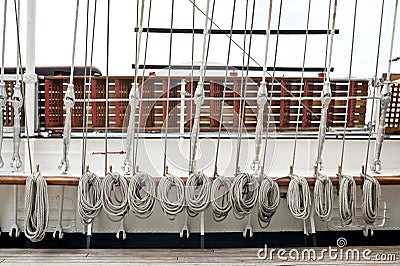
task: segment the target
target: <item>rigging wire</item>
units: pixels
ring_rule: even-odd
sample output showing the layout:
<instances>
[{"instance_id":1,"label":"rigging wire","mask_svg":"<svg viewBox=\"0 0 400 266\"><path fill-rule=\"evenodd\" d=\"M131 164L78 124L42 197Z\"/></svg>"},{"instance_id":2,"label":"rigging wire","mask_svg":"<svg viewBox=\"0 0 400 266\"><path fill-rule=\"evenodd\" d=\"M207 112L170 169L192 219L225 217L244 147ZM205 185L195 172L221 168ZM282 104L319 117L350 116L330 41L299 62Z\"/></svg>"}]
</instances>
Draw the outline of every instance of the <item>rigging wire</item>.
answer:
<instances>
[{"instance_id":1,"label":"rigging wire","mask_svg":"<svg viewBox=\"0 0 400 266\"><path fill-rule=\"evenodd\" d=\"M351 176L342 174L344 160L344 156L346 137L346 132L349 114L348 113L349 100L351 87L351 79L353 63L354 45L355 39L355 35L357 12L357 0L355 2L353 24L352 36L350 54L347 95L345 111L346 116L345 117L342 143L341 152L340 163L338 167L339 187L339 214L341 221L342 225L349 225L352 221L355 214L356 196L356 184L354 178Z\"/></svg>"},{"instance_id":2,"label":"rigging wire","mask_svg":"<svg viewBox=\"0 0 400 266\"><path fill-rule=\"evenodd\" d=\"M218 136L216 149L213 179L211 190L211 204L213 211L213 217L215 221L220 221L224 220L227 216L231 208L230 196L231 190L231 183L229 179L223 176L218 175L217 170L219 155L219 151L221 138L221 134L223 122L224 107L225 103L225 99L227 87L227 80L229 65L231 49L233 30L234 21L235 17L236 4L237 0L233 0L232 15L230 31L225 74L223 86L223 94L221 102ZM222 187L226 190L222 195L218 197L217 193ZM221 198L222 204L217 203L219 198ZM224 205L225 200L226 200L226 204Z\"/></svg>"},{"instance_id":3,"label":"rigging wire","mask_svg":"<svg viewBox=\"0 0 400 266\"><path fill-rule=\"evenodd\" d=\"M107 18L106 39L106 71L105 92L106 101L105 106L105 142L104 146L105 150L105 161L104 170L105 174L107 174L108 162L108 131L109 121L108 117L109 113L109 100L108 102L109 96L109 58L110 28L110 0L108 0L107 3Z\"/></svg>"},{"instance_id":4,"label":"rigging wire","mask_svg":"<svg viewBox=\"0 0 400 266\"><path fill-rule=\"evenodd\" d=\"M193 0L192 19L192 34L191 55L191 70L190 89L190 93L191 97L193 95L194 81L194 59L195 39L195 18L196 4L196 0ZM192 116L193 112L192 103L193 102L189 101L188 104L190 107L190 116L188 122L189 120L189 132L192 132ZM191 143L192 139L190 137L189 139L189 154L191 154ZM188 160L188 169L190 172L191 164L191 160ZM186 90L185 93L186 95Z\"/></svg>"},{"instance_id":5,"label":"rigging wire","mask_svg":"<svg viewBox=\"0 0 400 266\"><path fill-rule=\"evenodd\" d=\"M7 14L7 0L4 0L3 28L2 35L2 49L1 70L0 91L0 168L3 168L4 164L3 158L2 158L1 154L3 143L3 137L4 117L3 113L7 103L7 98L6 85L4 79L5 56L5 45Z\"/></svg>"}]
</instances>

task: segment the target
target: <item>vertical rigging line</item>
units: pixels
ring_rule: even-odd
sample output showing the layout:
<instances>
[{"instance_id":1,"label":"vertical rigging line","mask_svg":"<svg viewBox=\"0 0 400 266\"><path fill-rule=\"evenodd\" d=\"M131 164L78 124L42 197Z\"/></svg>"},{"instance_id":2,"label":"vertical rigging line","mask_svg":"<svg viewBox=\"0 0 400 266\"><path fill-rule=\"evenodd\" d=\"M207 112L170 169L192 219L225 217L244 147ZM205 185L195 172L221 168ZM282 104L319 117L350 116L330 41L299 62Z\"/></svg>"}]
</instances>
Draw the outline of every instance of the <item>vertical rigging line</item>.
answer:
<instances>
[{"instance_id":1,"label":"vertical rigging line","mask_svg":"<svg viewBox=\"0 0 400 266\"><path fill-rule=\"evenodd\" d=\"M72 52L71 66L69 83L72 84L73 82L74 71L75 57L76 45L76 41L78 20L79 6L79 0L77 0L76 3L75 19L74 30Z\"/></svg>"},{"instance_id":2,"label":"vertical rigging line","mask_svg":"<svg viewBox=\"0 0 400 266\"><path fill-rule=\"evenodd\" d=\"M353 24L352 37L350 55L349 69L348 78L348 85L346 102L345 113L344 129L343 136L341 151L341 156L339 168L340 170L343 169L344 157L345 145L346 137L346 133L348 118L349 114L348 113L348 109L350 93L351 83L352 68L353 64L353 56L354 50L355 34L356 24L357 12L357 8L358 2L359 1L355 0L354 13Z\"/></svg>"},{"instance_id":3,"label":"vertical rigging line","mask_svg":"<svg viewBox=\"0 0 400 266\"><path fill-rule=\"evenodd\" d=\"M4 10L3 19L4 17L3 24L2 41L2 49L1 74L1 82L4 82L4 78L5 56L5 39L6 31L7 13L7 0L4 0Z\"/></svg>"},{"instance_id":4,"label":"vertical rigging line","mask_svg":"<svg viewBox=\"0 0 400 266\"><path fill-rule=\"evenodd\" d=\"M16 82L18 82L19 78L19 73L22 73L22 58L21 54L20 33L19 20L20 6L20 2L18 1L18 8L17 5L17 1L15 0L14 1L15 17L16 21L17 41L17 50L18 58ZM27 118L25 115L25 129L27 141L28 150L29 164L31 174L33 174L32 156L31 151L29 131L27 120ZM22 96L24 96L24 92L25 88L23 80L23 76L21 76L21 92ZM23 107L26 114L26 104L23 104ZM22 97L24 102L26 101L26 97Z\"/></svg>"},{"instance_id":5,"label":"vertical rigging line","mask_svg":"<svg viewBox=\"0 0 400 266\"><path fill-rule=\"evenodd\" d=\"M140 99L143 99L144 88L145 78L146 64L147 60L148 42L150 24L151 12L152 4L152 0L150 0L149 3L148 17L146 35L145 43L144 56L143 66L142 79L142 89L140 93ZM140 124L141 124L143 114L140 113L142 109L143 102L144 101L140 100L139 105L139 115L136 133L136 138L134 148L135 146L134 159L134 167L136 166L137 160L138 148Z\"/></svg>"},{"instance_id":6,"label":"vertical rigging line","mask_svg":"<svg viewBox=\"0 0 400 266\"><path fill-rule=\"evenodd\" d=\"M330 28L331 30L330 24L331 20L331 16L332 0L329 0L329 4L327 20L327 29L326 38L325 55L325 74L327 71L327 64L328 56L329 40ZM334 27L333 30L335 30Z\"/></svg>"},{"instance_id":7,"label":"vertical rigging line","mask_svg":"<svg viewBox=\"0 0 400 266\"><path fill-rule=\"evenodd\" d=\"M302 70L300 86L298 110L297 111L296 126L295 139L293 151L292 163L292 167L294 168L297 146L298 137L299 123L300 111L302 103L302 98L304 78L305 60L306 62L307 46L308 42L309 28L310 15L311 5L311 0L309 0L307 18L306 32L304 45L304 49L302 66ZM338 0L335 0L335 4L336 2Z\"/></svg>"},{"instance_id":8,"label":"vertical rigging line","mask_svg":"<svg viewBox=\"0 0 400 266\"><path fill-rule=\"evenodd\" d=\"M273 0L269 0L268 22L267 22L266 43L263 70L262 82L266 83L267 63L269 46L270 32L271 24L272 12L273 4ZM270 94L270 99L268 103L267 120L267 127L265 135L265 140L263 146L263 158L261 164L260 174L263 175L265 170L265 162L269 136L268 135L269 131L270 117L272 114L272 88ZM275 62L276 64L276 58L277 48L275 51ZM279 27L277 33L277 39L279 35ZM274 76L275 74L275 64L274 65ZM272 78L272 87L274 82Z\"/></svg>"},{"instance_id":9,"label":"vertical rigging line","mask_svg":"<svg viewBox=\"0 0 400 266\"><path fill-rule=\"evenodd\" d=\"M174 6L175 0L172 0L171 7L170 31L169 50L168 74L167 85L167 98L166 111L165 109L166 115L165 128L164 151L164 161L163 165L164 167L163 172L164 176L166 175L167 171L166 172L167 162L167 155L168 135L169 114L170 95L171 77L171 72L172 52L173 31L174 10Z\"/></svg>"},{"instance_id":10,"label":"vertical rigging line","mask_svg":"<svg viewBox=\"0 0 400 266\"><path fill-rule=\"evenodd\" d=\"M106 36L107 34L106 41L106 78L105 91L106 95L105 114L105 161L104 170L105 168L104 174L106 175L108 171L108 130L109 122L108 118L109 112L109 63L109 56L110 26L110 0L108 0L107 3L107 31Z\"/></svg>"},{"instance_id":11,"label":"vertical rigging line","mask_svg":"<svg viewBox=\"0 0 400 266\"><path fill-rule=\"evenodd\" d=\"M382 4L380 18L379 32L378 37L377 52L375 68L375 73L374 78L372 104L371 110L369 130L368 134L367 149L366 154L365 167L369 166L368 165L369 154L371 137L372 133L372 123L374 112L375 102L375 98L377 86L378 78L377 79L379 62L380 52L381 43L382 29L383 24L384 6L384 1L382 1ZM366 173L366 168L365 171Z\"/></svg>"},{"instance_id":12,"label":"vertical rigging line","mask_svg":"<svg viewBox=\"0 0 400 266\"><path fill-rule=\"evenodd\" d=\"M226 65L224 81L223 86L223 94L221 104L220 114L219 125L218 136L216 150L215 158L214 171L213 178L215 179L217 176L217 170L219 154L220 143L221 137L221 133L223 121L224 106L227 87L227 78L228 74L230 57L232 42L233 28L235 15L236 5L236 0L234 0L233 4L232 13L231 25L229 37L229 41L228 48Z\"/></svg>"},{"instance_id":13,"label":"vertical rigging line","mask_svg":"<svg viewBox=\"0 0 400 266\"><path fill-rule=\"evenodd\" d=\"M97 0L95 0L94 3L93 20L92 31L91 48L89 72L89 78L88 85L87 98L86 96L87 101L83 103L86 105L86 110L88 110L90 102L90 94L92 87L92 81L93 61L94 45L95 31L97 12ZM84 161L83 165L85 168L86 161L87 141L88 128L89 122L87 118L86 117L86 121L84 131Z\"/></svg>"},{"instance_id":14,"label":"vertical rigging line","mask_svg":"<svg viewBox=\"0 0 400 266\"><path fill-rule=\"evenodd\" d=\"M87 1L86 12L86 20L85 41L85 52L84 59L85 57L84 67L85 67L84 71L83 92L83 111L82 118L83 116L82 127L82 159L81 174L83 175L85 171L86 155L86 146L85 133L87 121L86 99L86 95L87 69L87 65L88 47L88 43L89 21L89 14L90 0Z\"/></svg>"},{"instance_id":15,"label":"vertical rigging line","mask_svg":"<svg viewBox=\"0 0 400 266\"><path fill-rule=\"evenodd\" d=\"M190 90L190 94L193 95L194 71L194 58L195 38L195 16L196 4L196 0L193 0L192 5L193 3L192 18L192 33L191 62L191 73ZM192 106L192 102L190 100L190 108L189 127L189 132L193 131L192 130L192 120L193 114L192 110L193 110ZM191 154L191 143L192 139L190 137L189 139L189 154ZM191 160L188 160L188 171L190 171L191 165Z\"/></svg>"}]
</instances>

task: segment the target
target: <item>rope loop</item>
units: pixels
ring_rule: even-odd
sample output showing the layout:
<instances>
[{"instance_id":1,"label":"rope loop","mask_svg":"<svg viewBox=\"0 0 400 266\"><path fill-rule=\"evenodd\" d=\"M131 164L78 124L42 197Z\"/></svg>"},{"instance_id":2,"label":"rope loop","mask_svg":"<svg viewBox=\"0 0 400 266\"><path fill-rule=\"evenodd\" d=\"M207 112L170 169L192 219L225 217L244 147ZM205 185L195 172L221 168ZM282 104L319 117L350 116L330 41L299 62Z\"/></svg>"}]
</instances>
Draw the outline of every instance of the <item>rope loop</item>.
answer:
<instances>
[{"instance_id":1,"label":"rope loop","mask_svg":"<svg viewBox=\"0 0 400 266\"><path fill-rule=\"evenodd\" d=\"M240 219L244 218L245 215L249 214L255 205L257 201L258 195L258 188L259 184L255 176L247 173L238 173L235 177L232 186L232 193L230 194L231 198L232 207L234 212L233 212L236 218Z\"/></svg>"},{"instance_id":2,"label":"rope loop","mask_svg":"<svg viewBox=\"0 0 400 266\"><path fill-rule=\"evenodd\" d=\"M288 207L290 211L295 218L304 220L308 218L310 214L311 208L311 199L309 187L307 180L304 177L293 174L291 176L291 180L289 184L287 195L287 201Z\"/></svg>"},{"instance_id":3,"label":"rope loop","mask_svg":"<svg viewBox=\"0 0 400 266\"><path fill-rule=\"evenodd\" d=\"M369 225L374 224L377 218L379 210L379 206L381 197L381 190L380 185L377 179L367 174L363 175L364 178L362 198L362 205L364 221Z\"/></svg>"},{"instance_id":4,"label":"rope loop","mask_svg":"<svg viewBox=\"0 0 400 266\"><path fill-rule=\"evenodd\" d=\"M191 174L187 180L186 185L185 197L188 209L188 214L193 217L197 215L199 212L204 211L207 207L210 201L211 185L210 179L202 172L196 172Z\"/></svg>"},{"instance_id":5,"label":"rope loop","mask_svg":"<svg viewBox=\"0 0 400 266\"><path fill-rule=\"evenodd\" d=\"M99 177L94 173L88 171L80 178L78 186L78 194L77 198L78 204L78 211L83 223L88 224L92 222L95 217L97 217L100 212L102 205L102 190L101 181Z\"/></svg>"},{"instance_id":6,"label":"rope loop","mask_svg":"<svg viewBox=\"0 0 400 266\"><path fill-rule=\"evenodd\" d=\"M114 216L118 216L122 219L127 212L129 207L128 200L128 187L129 185L127 179L123 176L116 172L108 172L105 177L102 184L102 201L104 209L107 214Z\"/></svg>"},{"instance_id":7,"label":"rope loop","mask_svg":"<svg viewBox=\"0 0 400 266\"><path fill-rule=\"evenodd\" d=\"M154 180L148 173L144 172L137 172L131 179L129 184L128 193L128 198L129 206L131 210L137 217L142 218L147 218L153 213L156 194L156 184Z\"/></svg>"},{"instance_id":8,"label":"rope loop","mask_svg":"<svg viewBox=\"0 0 400 266\"><path fill-rule=\"evenodd\" d=\"M314 189L314 197L315 211L317 215L321 220L326 221L330 221L332 216L333 190L332 182L330 178L326 175L319 172L316 175L316 179Z\"/></svg>"},{"instance_id":9,"label":"rope loop","mask_svg":"<svg viewBox=\"0 0 400 266\"><path fill-rule=\"evenodd\" d=\"M280 200L280 196L279 187L276 181L272 180L273 179L266 175L262 175L263 179L264 178L260 185L258 196L258 211L259 223L262 228L266 228L269 224L279 205Z\"/></svg>"},{"instance_id":10,"label":"rope loop","mask_svg":"<svg viewBox=\"0 0 400 266\"><path fill-rule=\"evenodd\" d=\"M232 185L229 179L223 176L219 176L212 182L210 194L211 200L211 204L213 212L213 216L214 220L219 222L224 220L227 216L232 207L231 198L231 187ZM225 191L222 195L218 196L217 195L218 191L222 190L220 189L224 187ZM221 204L218 203L218 201L221 197ZM226 204L224 206L224 204L226 200Z\"/></svg>"},{"instance_id":11,"label":"rope loop","mask_svg":"<svg viewBox=\"0 0 400 266\"><path fill-rule=\"evenodd\" d=\"M171 174L167 174L161 178L158 187L158 194L161 206L164 212L170 220L173 220L178 213L182 212L185 202L185 195L184 190L185 192L184 184L181 178ZM176 188L176 200L172 201L167 197L173 186Z\"/></svg>"},{"instance_id":12,"label":"rope loop","mask_svg":"<svg viewBox=\"0 0 400 266\"><path fill-rule=\"evenodd\" d=\"M340 175L339 180L340 178L339 195L339 217L340 215L342 225L350 225L352 222L355 215L356 207L356 185L355 181L353 177L349 175Z\"/></svg>"},{"instance_id":13,"label":"rope loop","mask_svg":"<svg viewBox=\"0 0 400 266\"><path fill-rule=\"evenodd\" d=\"M48 196L47 183L42 174L38 171L27 177L26 181L25 202L25 220L24 229L25 235L30 241L34 242L38 242L42 240L45 236L45 231L48 225L49 217L49 203Z\"/></svg>"}]
</instances>

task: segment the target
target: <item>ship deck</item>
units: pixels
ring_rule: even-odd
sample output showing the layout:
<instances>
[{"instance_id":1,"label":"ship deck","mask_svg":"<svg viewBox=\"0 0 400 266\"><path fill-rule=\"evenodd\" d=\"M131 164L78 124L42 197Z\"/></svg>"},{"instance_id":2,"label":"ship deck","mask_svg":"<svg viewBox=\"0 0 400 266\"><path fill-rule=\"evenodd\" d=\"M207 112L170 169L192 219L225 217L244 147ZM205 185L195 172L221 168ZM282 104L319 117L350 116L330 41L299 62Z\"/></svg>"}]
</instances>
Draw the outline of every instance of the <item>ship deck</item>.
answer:
<instances>
[{"instance_id":1,"label":"ship deck","mask_svg":"<svg viewBox=\"0 0 400 266\"><path fill-rule=\"evenodd\" d=\"M367 247L348 247L348 248L360 250L360 260L345 259L345 256L333 259L326 255L323 259L309 260L296 260L290 259L286 260L278 259L276 252L271 260L268 258L264 260L257 258L258 249L254 248L238 249L4 249L0 250L0 263L3 265L11 264L16 265L47 265L51 264L96 265L108 265L114 263L126 265L146 265L173 264L192 265L196 264L209 265L221 264L232 265L254 264L291 265L308 265L311 263L318 265L341 265L345 263L348 265L398 265L396 259L400 259L400 251L399 246L373 246L368 247L372 252L370 256L370 260L363 259L361 254ZM315 248L316 255L321 254L323 247ZM379 260L375 259L378 254L385 255L380 257L386 260ZM302 248L297 249L301 255ZM290 248L285 249L288 253Z\"/></svg>"}]
</instances>

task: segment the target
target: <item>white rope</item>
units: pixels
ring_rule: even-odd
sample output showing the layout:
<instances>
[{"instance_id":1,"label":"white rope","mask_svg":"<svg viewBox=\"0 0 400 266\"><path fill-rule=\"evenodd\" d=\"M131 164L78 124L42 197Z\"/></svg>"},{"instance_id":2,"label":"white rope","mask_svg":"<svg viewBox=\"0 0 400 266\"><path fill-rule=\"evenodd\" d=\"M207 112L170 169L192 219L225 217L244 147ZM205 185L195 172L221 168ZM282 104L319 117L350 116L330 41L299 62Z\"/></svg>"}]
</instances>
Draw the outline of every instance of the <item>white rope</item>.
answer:
<instances>
[{"instance_id":1,"label":"white rope","mask_svg":"<svg viewBox=\"0 0 400 266\"><path fill-rule=\"evenodd\" d=\"M48 225L49 215L48 195L47 188L47 182L39 171L38 171L27 177L26 181L25 202L25 225L24 223L25 236L33 242L37 242L42 240L45 235L45 231Z\"/></svg>"},{"instance_id":2,"label":"white rope","mask_svg":"<svg viewBox=\"0 0 400 266\"><path fill-rule=\"evenodd\" d=\"M224 220L227 216L232 207L231 201L231 183L229 179L223 176L218 176L212 183L210 198L211 198L211 204L213 212L213 217L215 221L220 221ZM222 188L226 189L225 190L222 195L218 197L217 194L221 189ZM221 204L217 203L220 198L222 200ZM224 204L225 200L226 202L224 206Z\"/></svg>"},{"instance_id":3,"label":"white rope","mask_svg":"<svg viewBox=\"0 0 400 266\"><path fill-rule=\"evenodd\" d=\"M153 178L148 174L144 172L138 172L134 174L130 181L128 191L128 200L130 209L137 217L142 218L147 218L153 213L156 194L156 184Z\"/></svg>"},{"instance_id":4,"label":"white rope","mask_svg":"<svg viewBox=\"0 0 400 266\"><path fill-rule=\"evenodd\" d=\"M324 174L318 172L315 177L316 179L314 187L314 199L315 211L317 215L321 220L326 221L330 221L332 216L333 194L333 189L332 182L330 178Z\"/></svg>"},{"instance_id":5,"label":"white rope","mask_svg":"<svg viewBox=\"0 0 400 266\"><path fill-rule=\"evenodd\" d=\"M128 202L128 187L129 185L127 179L123 176L116 172L108 172L105 177L102 183L102 199L103 207L107 214L114 216L118 216L122 219L127 212L129 207Z\"/></svg>"},{"instance_id":6,"label":"white rope","mask_svg":"<svg viewBox=\"0 0 400 266\"><path fill-rule=\"evenodd\" d=\"M295 218L304 220L308 218L310 214L311 208L311 199L309 187L307 180L303 177L293 174L292 174L288 189L287 196L287 201L288 207L290 211Z\"/></svg>"},{"instance_id":7,"label":"white rope","mask_svg":"<svg viewBox=\"0 0 400 266\"><path fill-rule=\"evenodd\" d=\"M380 185L377 179L365 173L364 178L362 198L362 202L363 216L365 222L369 225L374 224L377 218L379 209L381 194L381 190Z\"/></svg>"},{"instance_id":8,"label":"white rope","mask_svg":"<svg viewBox=\"0 0 400 266\"><path fill-rule=\"evenodd\" d=\"M4 128L3 122L4 118L3 113L5 109L7 100L6 85L4 81L5 51L5 42L6 32L7 10L7 0L5 0L4 3L4 13L3 17L4 19L3 23L2 44L2 54L1 71L0 92L0 169L4 167L4 162L1 155L3 144L3 126Z\"/></svg>"},{"instance_id":9,"label":"white rope","mask_svg":"<svg viewBox=\"0 0 400 266\"><path fill-rule=\"evenodd\" d=\"M186 185L185 197L188 209L188 213L192 216L196 216L200 212L206 209L208 205L210 200L211 186L210 179L202 172L195 172L190 175L187 180Z\"/></svg>"},{"instance_id":10,"label":"white rope","mask_svg":"<svg viewBox=\"0 0 400 266\"><path fill-rule=\"evenodd\" d=\"M158 195L162 208L164 212L170 220L175 219L175 216L182 211L185 200L184 189L185 191L184 184L182 179L178 177L171 174L165 174L160 180L158 187ZM171 202L168 196L170 190L174 185L176 189L176 200Z\"/></svg>"},{"instance_id":11,"label":"white rope","mask_svg":"<svg viewBox=\"0 0 400 266\"><path fill-rule=\"evenodd\" d=\"M263 179L264 178L260 185L258 195L258 213L259 223L262 228L266 228L269 224L279 205L280 199L280 195L279 188L277 182L273 180L268 175L262 175Z\"/></svg>"},{"instance_id":12,"label":"white rope","mask_svg":"<svg viewBox=\"0 0 400 266\"><path fill-rule=\"evenodd\" d=\"M352 222L355 215L356 207L356 184L354 179L352 176L343 174L340 176L339 193L339 214L341 221L342 225L350 225Z\"/></svg>"},{"instance_id":13,"label":"white rope","mask_svg":"<svg viewBox=\"0 0 400 266\"><path fill-rule=\"evenodd\" d=\"M259 184L255 176L247 173L238 173L235 177L232 186L232 193L230 194L231 198L232 208L236 217L237 218L242 219L245 215L249 214L257 202L258 192L258 188Z\"/></svg>"},{"instance_id":14,"label":"white rope","mask_svg":"<svg viewBox=\"0 0 400 266\"><path fill-rule=\"evenodd\" d=\"M78 211L80 216L82 220L85 224L89 224L93 222L94 218L99 214L102 206L102 199L101 195L102 191L101 181L99 177L94 173L87 171L79 180L77 197L78 207Z\"/></svg>"}]
</instances>

